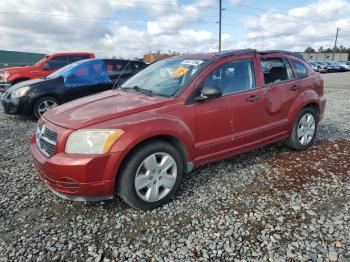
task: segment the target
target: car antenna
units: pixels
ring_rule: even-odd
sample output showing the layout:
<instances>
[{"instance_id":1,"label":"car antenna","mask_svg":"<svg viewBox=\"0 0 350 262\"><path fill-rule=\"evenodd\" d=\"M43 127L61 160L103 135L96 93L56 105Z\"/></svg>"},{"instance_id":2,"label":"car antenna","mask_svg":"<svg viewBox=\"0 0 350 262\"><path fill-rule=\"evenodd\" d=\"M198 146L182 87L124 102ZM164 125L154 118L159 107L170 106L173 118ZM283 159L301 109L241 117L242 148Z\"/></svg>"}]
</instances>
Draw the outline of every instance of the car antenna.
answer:
<instances>
[{"instance_id":1,"label":"car antenna","mask_svg":"<svg viewBox=\"0 0 350 262\"><path fill-rule=\"evenodd\" d=\"M121 76L124 72L126 68L127 68L131 61L131 59L129 59L127 63L121 72L118 77L115 81L113 85L112 90L115 89L116 86L121 77ZM119 87L118 85L117 88Z\"/></svg>"}]
</instances>

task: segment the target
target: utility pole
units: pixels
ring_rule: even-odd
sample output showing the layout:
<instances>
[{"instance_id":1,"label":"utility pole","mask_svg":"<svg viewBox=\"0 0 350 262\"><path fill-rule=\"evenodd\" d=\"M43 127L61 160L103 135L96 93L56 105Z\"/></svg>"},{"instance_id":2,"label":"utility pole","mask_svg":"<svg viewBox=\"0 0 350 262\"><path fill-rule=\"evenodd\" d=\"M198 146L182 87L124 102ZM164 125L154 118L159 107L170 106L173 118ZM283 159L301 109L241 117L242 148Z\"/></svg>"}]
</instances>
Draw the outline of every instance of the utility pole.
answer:
<instances>
[{"instance_id":1,"label":"utility pole","mask_svg":"<svg viewBox=\"0 0 350 262\"><path fill-rule=\"evenodd\" d=\"M219 53L221 50L221 33L222 17L222 0L219 0Z\"/></svg>"},{"instance_id":2,"label":"utility pole","mask_svg":"<svg viewBox=\"0 0 350 262\"><path fill-rule=\"evenodd\" d=\"M337 43L338 36L339 28L337 27L336 35L335 42L334 46L333 51L332 61L334 61L335 51L336 51Z\"/></svg>"}]
</instances>

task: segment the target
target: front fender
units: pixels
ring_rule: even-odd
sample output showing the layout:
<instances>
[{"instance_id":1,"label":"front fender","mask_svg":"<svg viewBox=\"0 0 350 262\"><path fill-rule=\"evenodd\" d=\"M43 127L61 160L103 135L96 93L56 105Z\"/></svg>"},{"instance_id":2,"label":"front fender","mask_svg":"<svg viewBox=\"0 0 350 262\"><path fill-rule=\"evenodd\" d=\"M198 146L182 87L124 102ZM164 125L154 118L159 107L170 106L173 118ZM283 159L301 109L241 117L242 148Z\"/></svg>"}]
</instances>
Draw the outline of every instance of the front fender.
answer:
<instances>
[{"instance_id":1,"label":"front fender","mask_svg":"<svg viewBox=\"0 0 350 262\"><path fill-rule=\"evenodd\" d=\"M113 152L117 152L123 155L123 158L136 146L146 140L160 136L170 136L175 138L182 143L187 157L188 161L192 161L195 157L195 138L189 126L178 118L170 115L153 115L146 113L142 113L137 118L142 120L133 119L132 115L122 121L127 124L119 127L125 131L123 136L113 145L110 151Z\"/></svg>"}]
</instances>

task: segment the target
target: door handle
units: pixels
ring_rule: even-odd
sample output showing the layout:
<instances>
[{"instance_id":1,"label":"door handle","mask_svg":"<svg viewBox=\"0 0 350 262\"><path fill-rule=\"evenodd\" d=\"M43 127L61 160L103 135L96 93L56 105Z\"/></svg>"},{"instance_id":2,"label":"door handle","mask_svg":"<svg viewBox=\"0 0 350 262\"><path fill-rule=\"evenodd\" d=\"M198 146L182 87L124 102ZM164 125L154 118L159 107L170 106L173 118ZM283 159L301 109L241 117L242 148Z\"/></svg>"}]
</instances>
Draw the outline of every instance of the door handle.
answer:
<instances>
[{"instance_id":1,"label":"door handle","mask_svg":"<svg viewBox=\"0 0 350 262\"><path fill-rule=\"evenodd\" d=\"M290 89L293 91L297 91L301 88L299 86L295 84L296 85L293 85Z\"/></svg>"},{"instance_id":2,"label":"door handle","mask_svg":"<svg viewBox=\"0 0 350 262\"><path fill-rule=\"evenodd\" d=\"M261 97L258 95L252 95L248 97L247 100L247 101L251 102L255 102L261 100Z\"/></svg>"}]
</instances>

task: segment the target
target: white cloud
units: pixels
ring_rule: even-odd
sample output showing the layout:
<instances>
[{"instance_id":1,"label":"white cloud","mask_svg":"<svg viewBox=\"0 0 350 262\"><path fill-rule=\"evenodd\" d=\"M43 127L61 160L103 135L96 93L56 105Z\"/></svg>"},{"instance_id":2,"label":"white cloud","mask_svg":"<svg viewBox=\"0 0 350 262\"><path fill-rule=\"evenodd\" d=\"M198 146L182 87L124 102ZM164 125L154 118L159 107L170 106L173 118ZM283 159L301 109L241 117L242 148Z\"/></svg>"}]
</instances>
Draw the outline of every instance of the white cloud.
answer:
<instances>
[{"instance_id":1,"label":"white cloud","mask_svg":"<svg viewBox=\"0 0 350 262\"><path fill-rule=\"evenodd\" d=\"M163 51L174 50L181 52L204 51L212 50L218 44L211 31L203 30L194 30L191 21L195 22L199 21L200 8L217 5L215 0L198 0L190 4L181 4L176 0L153 1L149 2L136 0L121 1L111 0L98 1L90 0L77 0L73 1L67 0L60 1L52 0L22 0L14 1L6 0L0 2L0 13L9 11L25 13L20 15L10 14L0 14L0 32L1 38L0 49L30 51L48 53L66 51L78 51L83 50L96 52L100 56L132 57L141 56L145 53L159 50ZM122 12L135 11L144 13L144 17L126 16ZM117 21L97 19L102 17L115 17ZM121 15L127 19L118 18ZM151 17L146 21L145 17Z\"/></svg>"},{"instance_id":2,"label":"white cloud","mask_svg":"<svg viewBox=\"0 0 350 262\"><path fill-rule=\"evenodd\" d=\"M350 3L344 0L320 0L310 5L298 8L294 8L288 11L287 15L271 12L267 12L259 17L250 17L246 20L245 24L247 32L247 41L250 47L261 49L286 49L294 51L304 50L308 45L317 48L321 46L328 48L333 48L335 32L337 27L341 28L341 37L338 45L342 44L346 46L350 46L350 18L344 18L350 11Z\"/></svg>"},{"instance_id":3,"label":"white cloud","mask_svg":"<svg viewBox=\"0 0 350 262\"><path fill-rule=\"evenodd\" d=\"M189 4L180 4L179 0L148 1L132 0L64 0L60 1L54 0L2 0L0 4L0 13L9 11L49 15L30 15L0 14L0 32L1 38L0 49L30 51L48 53L66 51L93 51L99 56L133 57L140 56L148 52L159 50L165 52L172 50L183 52L209 52L217 50L217 34L216 25L210 27L205 24L198 24L190 22L214 21L217 14L206 17L203 12L211 8L216 9L218 4L217 0L196 0ZM332 47L334 41L335 27L341 27L339 43L350 47L350 2L343 0L318 0L312 4L302 7L294 8L283 14L270 11L265 13L258 17L254 16L246 17L244 25L246 32L241 36L239 42L232 32L223 31L222 39L224 48L245 48L303 50L306 46L320 47ZM242 0L230 0L232 4L242 3ZM116 18L116 20L102 20L98 17ZM71 16L79 16L72 20Z\"/></svg>"}]
</instances>

